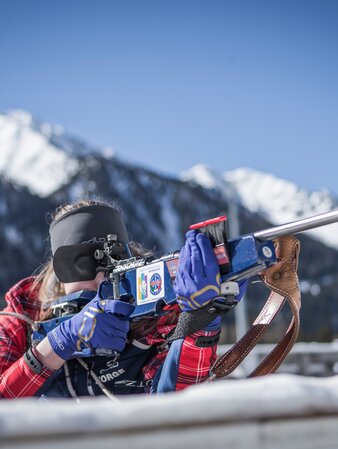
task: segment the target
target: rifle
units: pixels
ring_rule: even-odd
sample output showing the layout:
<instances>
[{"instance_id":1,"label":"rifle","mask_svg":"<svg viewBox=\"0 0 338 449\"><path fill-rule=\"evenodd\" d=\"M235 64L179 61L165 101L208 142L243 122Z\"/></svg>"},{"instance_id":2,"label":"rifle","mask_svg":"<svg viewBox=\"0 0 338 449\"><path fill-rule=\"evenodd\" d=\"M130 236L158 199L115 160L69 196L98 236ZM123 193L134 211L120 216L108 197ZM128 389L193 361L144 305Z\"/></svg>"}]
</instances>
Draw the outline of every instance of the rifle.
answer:
<instances>
[{"instance_id":1,"label":"rifle","mask_svg":"<svg viewBox=\"0 0 338 449\"><path fill-rule=\"evenodd\" d=\"M221 294L226 297L232 297L236 295L237 289L236 285L238 281L249 279L277 262L273 239L278 237L300 233L310 229L338 222L338 210L317 215L234 238L228 240L226 228L226 217L222 216L189 226L191 230L196 229L206 234L210 240L220 267L221 277ZM114 298L119 298L125 294L131 295L135 300L136 307L131 319L160 315L164 306L177 302L172 286L176 273L179 257L179 251L167 254L155 260L133 258L117 262L113 257L115 241L113 236L109 236L103 250L96 250L95 257L100 260L106 259L107 277L114 286Z\"/></svg>"},{"instance_id":2,"label":"rifle","mask_svg":"<svg viewBox=\"0 0 338 449\"><path fill-rule=\"evenodd\" d=\"M227 238L226 217L222 216L193 225L189 228L205 233L210 240L220 267L221 279L221 294L224 298L224 302L218 300L212 307L214 313L223 313L234 307L237 303L235 298L239 291L237 282L249 279L277 263L277 259L273 239L283 236L296 234L322 226L338 222L338 210L331 211L230 239ZM172 252L154 260L147 258L138 259L134 257L122 260L116 260L114 248L118 245L115 235L110 234L103 248L95 251L94 257L103 265L106 276L113 286L115 299L131 298L136 307L130 318L134 320L164 315L166 306L176 303L176 297L173 287L173 282L175 278L179 259L179 251ZM96 292L81 291L56 299L52 307L54 314L53 319L38 323L38 329L33 334L33 342L41 341L49 331L66 319L70 318L95 296Z\"/></svg>"}]
</instances>

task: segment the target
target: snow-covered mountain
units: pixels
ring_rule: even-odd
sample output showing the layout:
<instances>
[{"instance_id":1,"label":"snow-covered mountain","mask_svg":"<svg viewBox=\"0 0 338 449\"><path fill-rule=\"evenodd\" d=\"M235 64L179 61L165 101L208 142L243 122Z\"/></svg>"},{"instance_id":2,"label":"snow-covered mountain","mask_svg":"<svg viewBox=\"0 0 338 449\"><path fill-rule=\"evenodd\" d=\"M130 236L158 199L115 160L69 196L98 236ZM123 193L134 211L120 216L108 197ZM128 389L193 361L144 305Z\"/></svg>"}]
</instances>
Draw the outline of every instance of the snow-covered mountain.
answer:
<instances>
[{"instance_id":1,"label":"snow-covered mountain","mask_svg":"<svg viewBox=\"0 0 338 449\"><path fill-rule=\"evenodd\" d=\"M82 198L98 197L111 201L117 201L124 211L130 238L142 243L146 247L158 251L158 255L181 248L188 225L226 213L231 221L231 199L238 198L238 212L241 234L252 232L277 224L324 211L336 206L336 200L326 192L312 193L303 191L290 183L265 174L243 169L219 175L202 166L196 166L182 175L181 179L156 173L151 169L130 164L115 155L108 148L99 148L69 134L61 127L38 121L25 111L16 111L0 115L0 232L1 238L0 279L0 294L17 280L32 273L46 259L45 240L48 234L48 223L43 218L49 215L58 205ZM338 337L338 302L334 300L338 287L338 252L337 231L330 231L334 225L329 225L316 241L304 235L300 236L302 247L299 271L308 312L303 315L303 338L313 338L314 325L319 331L318 339ZM249 288L248 312L254 315L259 307L259 300L266 295L260 291L261 285L253 282ZM319 293L321 306L317 305Z\"/></svg>"},{"instance_id":2,"label":"snow-covered mountain","mask_svg":"<svg viewBox=\"0 0 338 449\"><path fill-rule=\"evenodd\" d=\"M102 148L88 143L67 133L62 126L49 124L35 119L27 111L15 110L0 115L0 175L18 185L26 187L29 191L41 197L48 197L68 183L70 179L82 171L85 165L90 163L90 159L99 156L106 160L112 160L115 156L110 148ZM219 174L202 165L196 165L181 175L181 180L199 185L206 189L218 192L226 203L232 198L236 198L247 210L258 214L271 223L277 225L331 210L338 206L338 201L326 190L310 192L300 188L292 182L248 168L243 168ZM338 224L327 226L308 232L311 236L338 250ZM84 193L76 182L72 188L72 199Z\"/></svg>"},{"instance_id":3,"label":"snow-covered mountain","mask_svg":"<svg viewBox=\"0 0 338 449\"><path fill-rule=\"evenodd\" d=\"M13 111L6 114L0 114L0 234L6 237L6 257L0 260L1 283L8 276L10 280L15 276L16 259L25 259L27 246L32 257L26 271L24 265L19 265L27 275L37 264L36 257L42 263L43 240L47 234L48 227L43 218L48 211L52 212L57 205L91 197L102 198L112 202L117 201L124 211L130 237L160 252L177 250L182 246L185 233L191 223L213 216L224 206L219 198L215 198L213 192L200 188L192 187L172 177L165 177L145 168L132 165L119 159L108 148L98 148L70 135L60 127L38 121L25 111ZM33 227L31 216L33 210L36 220Z\"/></svg>"},{"instance_id":4,"label":"snow-covered mountain","mask_svg":"<svg viewBox=\"0 0 338 449\"><path fill-rule=\"evenodd\" d=\"M112 151L108 148L98 148L70 135L60 126L38 121L25 111L19 110L13 110L6 114L0 114L0 174L19 185L27 187L30 191L42 197L46 197L56 191L81 169L81 158L93 154L101 154L107 157L112 157Z\"/></svg>"},{"instance_id":5,"label":"snow-covered mountain","mask_svg":"<svg viewBox=\"0 0 338 449\"><path fill-rule=\"evenodd\" d=\"M226 199L235 198L247 209L262 216L268 221L275 225L291 222L296 220L329 211L338 207L338 200L331 195L327 190L323 190L311 192L300 188L295 184L267 173L260 172L249 168L239 168L233 171L229 171L219 175L204 165L196 165L181 175L183 180L196 183L208 189L215 189L223 194ZM338 250L338 223L308 231L309 235Z\"/></svg>"}]
</instances>

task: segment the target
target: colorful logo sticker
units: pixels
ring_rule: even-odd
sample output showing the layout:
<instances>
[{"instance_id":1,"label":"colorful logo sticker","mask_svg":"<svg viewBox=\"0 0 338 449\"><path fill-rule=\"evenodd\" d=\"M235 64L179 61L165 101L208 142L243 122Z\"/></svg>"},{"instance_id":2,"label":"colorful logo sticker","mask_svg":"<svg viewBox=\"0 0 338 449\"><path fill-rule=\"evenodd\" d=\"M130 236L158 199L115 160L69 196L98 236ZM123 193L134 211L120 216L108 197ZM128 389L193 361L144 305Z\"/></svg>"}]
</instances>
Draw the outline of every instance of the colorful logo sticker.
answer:
<instances>
[{"instance_id":1,"label":"colorful logo sticker","mask_svg":"<svg viewBox=\"0 0 338 449\"><path fill-rule=\"evenodd\" d=\"M136 273L137 295L137 305L143 305L154 302L164 297L165 289L164 262L160 261L162 262L151 263L141 267L137 268Z\"/></svg>"},{"instance_id":2,"label":"colorful logo sticker","mask_svg":"<svg viewBox=\"0 0 338 449\"><path fill-rule=\"evenodd\" d=\"M138 278L138 298L142 300L147 299L148 295L147 286L147 277L146 273L141 273L139 277Z\"/></svg>"},{"instance_id":3,"label":"colorful logo sticker","mask_svg":"<svg viewBox=\"0 0 338 449\"><path fill-rule=\"evenodd\" d=\"M162 279L159 273L155 273L151 276L150 283L150 291L152 295L157 295L161 292L162 288Z\"/></svg>"}]
</instances>

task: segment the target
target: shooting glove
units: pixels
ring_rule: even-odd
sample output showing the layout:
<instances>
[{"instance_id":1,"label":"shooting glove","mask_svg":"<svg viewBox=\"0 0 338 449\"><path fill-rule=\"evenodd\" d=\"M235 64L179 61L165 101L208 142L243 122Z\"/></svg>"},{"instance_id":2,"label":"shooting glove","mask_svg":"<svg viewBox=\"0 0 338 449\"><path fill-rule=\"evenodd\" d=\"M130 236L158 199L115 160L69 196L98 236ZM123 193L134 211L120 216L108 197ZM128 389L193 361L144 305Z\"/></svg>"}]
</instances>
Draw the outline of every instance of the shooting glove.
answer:
<instances>
[{"instance_id":1,"label":"shooting glove","mask_svg":"<svg viewBox=\"0 0 338 449\"><path fill-rule=\"evenodd\" d=\"M177 296L177 301L182 311L187 312L193 311L205 306L214 298L220 295L220 276L219 267L209 239L204 234L193 231L189 231L186 235L186 242L180 253L179 260L179 264L174 285L174 290Z\"/></svg>"},{"instance_id":2,"label":"shooting glove","mask_svg":"<svg viewBox=\"0 0 338 449\"><path fill-rule=\"evenodd\" d=\"M55 353L64 360L69 360L75 351L80 351L87 347L94 348L104 348L114 350L121 352L125 348L129 326L129 321L128 317L134 310L135 306L119 300L113 300L111 283L105 281L100 284L96 297L92 300L77 314L62 323L47 334L48 339Z\"/></svg>"}]
</instances>

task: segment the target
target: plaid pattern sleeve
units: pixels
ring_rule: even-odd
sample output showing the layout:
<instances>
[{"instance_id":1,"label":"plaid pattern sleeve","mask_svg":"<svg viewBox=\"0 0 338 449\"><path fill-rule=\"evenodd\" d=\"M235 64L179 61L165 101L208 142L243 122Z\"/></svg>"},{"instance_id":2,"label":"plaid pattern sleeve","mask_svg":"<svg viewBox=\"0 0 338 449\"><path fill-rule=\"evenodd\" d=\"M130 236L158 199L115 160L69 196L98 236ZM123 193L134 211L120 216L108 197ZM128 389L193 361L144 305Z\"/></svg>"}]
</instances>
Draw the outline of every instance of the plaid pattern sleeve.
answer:
<instances>
[{"instance_id":1,"label":"plaid pattern sleeve","mask_svg":"<svg viewBox=\"0 0 338 449\"><path fill-rule=\"evenodd\" d=\"M190 335L181 340L177 340L172 343L170 349L167 343L167 338L176 326L179 313L179 306L171 306L169 314L159 318L155 327L143 337L143 342L147 344L157 346L157 353L143 369L145 380L156 380L155 391L176 391L181 390L191 385L203 382L208 378L210 369L216 359L217 344L204 347L195 345L199 337L212 337L218 334L218 330L208 332L201 330Z\"/></svg>"},{"instance_id":2,"label":"plaid pattern sleeve","mask_svg":"<svg viewBox=\"0 0 338 449\"><path fill-rule=\"evenodd\" d=\"M0 386L0 393L2 398L16 398L29 397L33 396L36 392L53 373L53 371L45 367L44 367L39 375L34 373L27 365L23 357L21 357L6 370L1 377Z\"/></svg>"},{"instance_id":3,"label":"plaid pattern sleeve","mask_svg":"<svg viewBox=\"0 0 338 449\"><path fill-rule=\"evenodd\" d=\"M4 398L17 398L27 396L32 396L53 372L45 367L39 375L32 372L24 360L23 355L28 346L27 335L28 330L27 323L23 320L12 316L0 315L0 395ZM31 288L32 278L27 278L14 285L7 293L5 298L8 305L2 312L17 313L25 315L34 320L38 319L40 305L32 293Z\"/></svg>"},{"instance_id":4,"label":"plaid pattern sleeve","mask_svg":"<svg viewBox=\"0 0 338 449\"><path fill-rule=\"evenodd\" d=\"M200 347L196 346L196 341L198 337L204 337L217 335L218 331L207 332L205 331L199 331L185 338L182 344L178 363L176 381L176 391L181 390L190 385L204 382L208 378L210 369L216 360L216 355L217 345L205 347Z\"/></svg>"}]
</instances>

